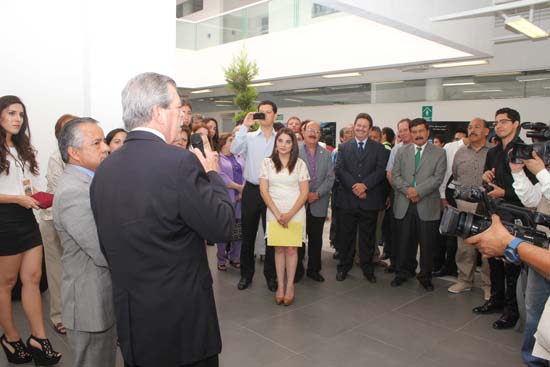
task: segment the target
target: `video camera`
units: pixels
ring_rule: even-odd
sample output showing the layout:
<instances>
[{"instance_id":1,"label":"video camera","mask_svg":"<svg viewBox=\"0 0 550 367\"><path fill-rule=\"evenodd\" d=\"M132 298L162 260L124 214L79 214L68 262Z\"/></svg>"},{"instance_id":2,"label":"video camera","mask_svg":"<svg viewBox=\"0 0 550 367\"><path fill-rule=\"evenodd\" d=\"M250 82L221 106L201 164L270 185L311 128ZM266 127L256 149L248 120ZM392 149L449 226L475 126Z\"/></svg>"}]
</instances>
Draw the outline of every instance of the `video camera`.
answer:
<instances>
[{"instance_id":1,"label":"video camera","mask_svg":"<svg viewBox=\"0 0 550 367\"><path fill-rule=\"evenodd\" d=\"M527 137L532 139L533 144L513 143L511 151L510 160L514 163L521 163L526 159L532 159L532 152L535 151L544 162L545 166L550 166L550 126L542 122L526 122L520 125L522 129L529 130L526 135Z\"/></svg>"},{"instance_id":2,"label":"video camera","mask_svg":"<svg viewBox=\"0 0 550 367\"><path fill-rule=\"evenodd\" d=\"M515 217L515 222L513 223L503 221L502 223L509 233L516 237L532 243L537 246L547 249L549 246L549 241L545 232L536 229L537 224L550 228L550 216L521 207L505 203L500 199L493 199L488 196L486 190L482 187L468 187L456 186L454 194L454 198L474 203L480 203L482 206L482 211L486 212L488 216L480 215L466 212L462 212L452 206L448 206L444 209L439 229L441 234L449 236L457 236L463 238L467 238L482 232L489 228L492 223L490 215L495 214L510 216Z\"/></svg>"}]
</instances>

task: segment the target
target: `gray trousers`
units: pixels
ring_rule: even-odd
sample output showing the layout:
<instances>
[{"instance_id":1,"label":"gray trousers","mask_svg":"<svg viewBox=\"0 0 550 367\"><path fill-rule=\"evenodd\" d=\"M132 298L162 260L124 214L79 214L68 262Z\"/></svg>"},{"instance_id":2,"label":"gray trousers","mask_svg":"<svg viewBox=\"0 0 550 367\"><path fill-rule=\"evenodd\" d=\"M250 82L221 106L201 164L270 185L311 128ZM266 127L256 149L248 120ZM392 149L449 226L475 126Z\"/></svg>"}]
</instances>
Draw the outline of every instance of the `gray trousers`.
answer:
<instances>
[{"instance_id":1,"label":"gray trousers","mask_svg":"<svg viewBox=\"0 0 550 367\"><path fill-rule=\"evenodd\" d=\"M67 335L70 346L74 354L74 367L115 367L116 361L116 339L117 337L115 324L106 331L100 332L86 332L69 329L67 329Z\"/></svg>"}]
</instances>

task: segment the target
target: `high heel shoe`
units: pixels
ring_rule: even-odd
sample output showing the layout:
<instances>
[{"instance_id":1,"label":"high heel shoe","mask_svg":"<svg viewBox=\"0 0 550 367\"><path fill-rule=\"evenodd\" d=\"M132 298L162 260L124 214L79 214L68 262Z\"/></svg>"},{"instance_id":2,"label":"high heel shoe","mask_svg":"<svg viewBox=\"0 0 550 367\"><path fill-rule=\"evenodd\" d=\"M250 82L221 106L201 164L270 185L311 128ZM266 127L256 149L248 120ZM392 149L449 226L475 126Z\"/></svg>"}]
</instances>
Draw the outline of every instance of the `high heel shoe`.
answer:
<instances>
[{"instance_id":1,"label":"high heel shoe","mask_svg":"<svg viewBox=\"0 0 550 367\"><path fill-rule=\"evenodd\" d=\"M285 296L283 300L284 306L290 306L294 301L294 296L287 298Z\"/></svg>"},{"instance_id":2,"label":"high heel shoe","mask_svg":"<svg viewBox=\"0 0 550 367\"><path fill-rule=\"evenodd\" d=\"M41 339L31 335L27 341L27 345L28 349L32 355L34 362L36 366L50 366L58 363L62 356L61 354L53 350L49 339ZM31 344L31 340L34 341L40 345L40 349L36 347Z\"/></svg>"},{"instance_id":3,"label":"high heel shoe","mask_svg":"<svg viewBox=\"0 0 550 367\"><path fill-rule=\"evenodd\" d=\"M275 296L275 301L277 305L279 305L283 304L284 300L284 297Z\"/></svg>"},{"instance_id":4,"label":"high heel shoe","mask_svg":"<svg viewBox=\"0 0 550 367\"><path fill-rule=\"evenodd\" d=\"M32 360L32 356L27 349L21 339L15 342L9 342L4 334L0 339L0 342L5 353L7 358L8 362L14 364L21 364L28 363ZM9 345L13 348L13 352L6 346Z\"/></svg>"}]
</instances>

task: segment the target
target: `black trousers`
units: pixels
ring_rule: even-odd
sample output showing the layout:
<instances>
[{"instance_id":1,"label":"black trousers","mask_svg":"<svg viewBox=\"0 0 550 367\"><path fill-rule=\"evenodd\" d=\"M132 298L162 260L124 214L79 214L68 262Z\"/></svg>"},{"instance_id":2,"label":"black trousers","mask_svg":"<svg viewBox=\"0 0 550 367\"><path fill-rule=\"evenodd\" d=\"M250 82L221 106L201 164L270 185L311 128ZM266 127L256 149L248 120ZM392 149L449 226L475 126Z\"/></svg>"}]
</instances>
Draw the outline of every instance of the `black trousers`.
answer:
<instances>
[{"instance_id":1,"label":"black trousers","mask_svg":"<svg viewBox=\"0 0 550 367\"><path fill-rule=\"evenodd\" d=\"M337 267L337 272L349 272L353 266L353 262L357 232L359 235L359 249L360 267L364 273L372 274L374 271L374 265L372 261L374 253L376 230L378 210L348 209L339 208L338 213L339 217L338 222L338 232L337 237L339 241L339 251L340 255Z\"/></svg>"},{"instance_id":2,"label":"black trousers","mask_svg":"<svg viewBox=\"0 0 550 367\"><path fill-rule=\"evenodd\" d=\"M420 280L431 280L433 267L433 254L438 232L438 220L434 221L424 221L420 219L416 204L410 203L406 215L401 219L396 219L397 227L400 233L400 238L397 256L397 263L396 276L400 278L406 279L416 273L416 256L419 243L420 245L420 272L417 277Z\"/></svg>"},{"instance_id":3,"label":"black trousers","mask_svg":"<svg viewBox=\"0 0 550 367\"><path fill-rule=\"evenodd\" d=\"M385 210L382 225L382 235L384 246L384 252L389 256L391 261L392 257L393 247L395 247L395 241L394 239L395 235L395 231L392 227L393 217L393 210L391 206Z\"/></svg>"},{"instance_id":4,"label":"black trousers","mask_svg":"<svg viewBox=\"0 0 550 367\"><path fill-rule=\"evenodd\" d=\"M321 258L322 240L323 230L324 224L326 217L316 217L312 215L310 209L309 204L306 209L306 229L308 240L308 259L307 272L321 272Z\"/></svg>"},{"instance_id":5,"label":"black trousers","mask_svg":"<svg viewBox=\"0 0 550 367\"><path fill-rule=\"evenodd\" d=\"M199 361L192 364L191 364L180 365L176 367L218 367L219 365L219 355L216 355ZM126 367L144 367L146 366L137 365L133 365L126 363L123 365ZM157 366L149 366L152 367L159 367Z\"/></svg>"},{"instance_id":6,"label":"black trousers","mask_svg":"<svg viewBox=\"0 0 550 367\"><path fill-rule=\"evenodd\" d=\"M508 263L496 258L489 258L491 286L491 299L497 303L504 304L505 312L508 312L517 314L519 313L518 309L516 293L516 287L518 278L521 272L521 266Z\"/></svg>"},{"instance_id":7,"label":"black trousers","mask_svg":"<svg viewBox=\"0 0 550 367\"><path fill-rule=\"evenodd\" d=\"M243 192L241 208L242 236L242 243L240 259L241 265L241 277L252 280L255 270L255 266L254 253L256 237L260 218L265 232L266 224L266 206L260 194L259 186L246 182ZM274 262L274 249L270 246L266 246L266 252L264 266L264 275L267 280L276 278L276 274Z\"/></svg>"}]
</instances>

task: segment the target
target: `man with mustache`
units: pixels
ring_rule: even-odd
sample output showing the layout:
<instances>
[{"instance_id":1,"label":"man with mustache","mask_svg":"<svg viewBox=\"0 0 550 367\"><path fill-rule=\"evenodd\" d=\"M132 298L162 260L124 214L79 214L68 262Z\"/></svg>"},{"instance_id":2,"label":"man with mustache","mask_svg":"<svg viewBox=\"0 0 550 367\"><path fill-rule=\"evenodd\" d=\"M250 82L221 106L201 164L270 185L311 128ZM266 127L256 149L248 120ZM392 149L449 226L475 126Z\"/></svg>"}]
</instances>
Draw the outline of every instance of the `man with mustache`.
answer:
<instances>
[{"instance_id":1,"label":"man with mustache","mask_svg":"<svg viewBox=\"0 0 550 367\"><path fill-rule=\"evenodd\" d=\"M489 129L486 121L480 118L475 118L468 124L468 132L469 144L459 149L454 156L452 163L452 174L456 185L481 187L483 170L487 154L491 146L486 139L489 133ZM447 290L451 293L459 293L471 290L473 283L477 257L477 252L475 248L465 244L462 238L457 238L457 245L456 262L458 270L458 281ZM490 282L488 264L487 259L483 259L481 275L485 297L487 301L490 297ZM466 212L475 213L478 205L477 203L471 203L461 200L456 200L457 208L462 211Z\"/></svg>"},{"instance_id":2,"label":"man with mustache","mask_svg":"<svg viewBox=\"0 0 550 367\"><path fill-rule=\"evenodd\" d=\"M433 262L433 248L437 238L438 222L441 209L441 203L438 189L442 182L446 171L446 156L444 150L428 142L429 132L427 122L423 119L417 118L410 122L410 128L413 143L403 147L397 151L392 172L392 178L395 189L394 214L397 221L397 228L400 228L400 239L398 243L396 275L390 286L396 287L401 285L410 277L416 275L416 255L418 244L420 242L420 272L416 278L427 291L435 290L431 281Z\"/></svg>"}]
</instances>

